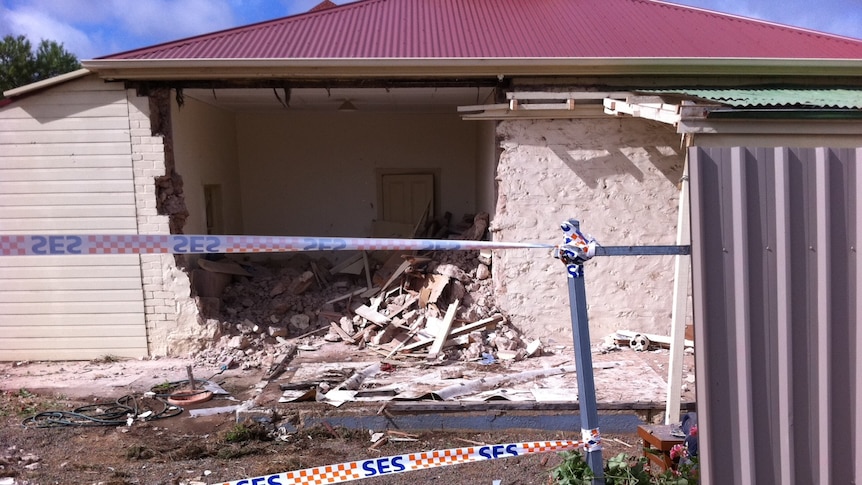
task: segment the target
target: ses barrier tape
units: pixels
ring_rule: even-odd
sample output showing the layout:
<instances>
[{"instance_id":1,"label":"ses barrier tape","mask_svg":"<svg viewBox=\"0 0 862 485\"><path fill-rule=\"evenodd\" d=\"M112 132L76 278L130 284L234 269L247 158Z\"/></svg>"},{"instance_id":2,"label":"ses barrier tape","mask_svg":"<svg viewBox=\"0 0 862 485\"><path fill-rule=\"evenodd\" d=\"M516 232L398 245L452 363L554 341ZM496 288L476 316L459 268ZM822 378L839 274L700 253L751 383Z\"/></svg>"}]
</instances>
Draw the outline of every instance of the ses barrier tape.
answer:
<instances>
[{"instance_id":1,"label":"ses barrier tape","mask_svg":"<svg viewBox=\"0 0 862 485\"><path fill-rule=\"evenodd\" d=\"M0 240L0 256L35 255L147 254L165 253L182 254L230 253L260 253L306 251L369 250L415 250L419 251L442 250L510 249L553 248L551 244L460 240L369 238L252 236L180 235L1 235Z\"/></svg>"},{"instance_id":2,"label":"ses barrier tape","mask_svg":"<svg viewBox=\"0 0 862 485\"><path fill-rule=\"evenodd\" d=\"M566 451L584 447L584 442L576 441L545 441L468 447L461 448L411 453L318 467L226 482L222 485L314 485L339 483L373 477L437 467L519 456L527 454Z\"/></svg>"}]
</instances>

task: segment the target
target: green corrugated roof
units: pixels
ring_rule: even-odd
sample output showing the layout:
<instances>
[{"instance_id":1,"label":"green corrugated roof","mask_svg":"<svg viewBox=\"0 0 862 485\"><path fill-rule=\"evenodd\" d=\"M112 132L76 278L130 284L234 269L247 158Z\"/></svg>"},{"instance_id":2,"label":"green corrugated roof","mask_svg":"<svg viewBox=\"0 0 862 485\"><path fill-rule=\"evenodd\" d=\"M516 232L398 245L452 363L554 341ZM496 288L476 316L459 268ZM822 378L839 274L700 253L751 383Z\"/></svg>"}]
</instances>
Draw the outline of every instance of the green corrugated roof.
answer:
<instances>
[{"instance_id":1,"label":"green corrugated roof","mask_svg":"<svg viewBox=\"0 0 862 485\"><path fill-rule=\"evenodd\" d=\"M683 88L670 90L644 90L639 92L658 94L677 94L681 96L698 98L723 104L738 108L786 108L841 109L862 109L862 89L729 89L691 89Z\"/></svg>"}]
</instances>

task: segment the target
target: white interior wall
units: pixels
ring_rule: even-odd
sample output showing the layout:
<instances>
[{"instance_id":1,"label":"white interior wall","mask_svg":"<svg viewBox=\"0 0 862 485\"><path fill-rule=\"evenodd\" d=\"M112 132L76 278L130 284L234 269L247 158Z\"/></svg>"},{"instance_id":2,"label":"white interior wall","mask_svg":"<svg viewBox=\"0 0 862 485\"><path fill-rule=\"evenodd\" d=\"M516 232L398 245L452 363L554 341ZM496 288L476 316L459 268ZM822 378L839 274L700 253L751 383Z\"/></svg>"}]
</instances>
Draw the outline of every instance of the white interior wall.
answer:
<instances>
[{"instance_id":1,"label":"white interior wall","mask_svg":"<svg viewBox=\"0 0 862 485\"><path fill-rule=\"evenodd\" d=\"M477 204L476 193L477 125L461 121L457 114L334 112L288 112L240 113L237 117L237 128L244 232L256 235L371 236L372 222L377 216L376 169L393 168L439 169L437 208L452 213L456 222L465 213L475 213Z\"/></svg>"},{"instance_id":2,"label":"white interior wall","mask_svg":"<svg viewBox=\"0 0 862 485\"><path fill-rule=\"evenodd\" d=\"M560 223L570 218L579 219L584 232L592 235L605 246L675 244L678 204L678 183L682 174L684 158L679 137L671 127L650 121L628 118L572 120L504 121L497 127L503 150L498 168L499 194L496 213L493 217L496 239L507 241L537 241L555 244L563 243ZM598 340L619 328L659 334L669 334L672 298L673 256L640 256L636 257L597 257L585 265L588 310L592 340ZM565 267L546 250L507 250L496 252L493 268L497 302L519 328L530 336L543 338L546 342L572 345L570 308Z\"/></svg>"},{"instance_id":3,"label":"white interior wall","mask_svg":"<svg viewBox=\"0 0 862 485\"><path fill-rule=\"evenodd\" d=\"M225 234L241 234L243 230L240 191L240 177L237 159L236 127L235 114L196 100L186 96L183 108L178 108L174 100L172 104L173 143L176 169L183 179L184 198L189 214L183 229L186 234L206 234L206 219L204 197L204 184L220 185L222 190L222 211Z\"/></svg>"}]
</instances>

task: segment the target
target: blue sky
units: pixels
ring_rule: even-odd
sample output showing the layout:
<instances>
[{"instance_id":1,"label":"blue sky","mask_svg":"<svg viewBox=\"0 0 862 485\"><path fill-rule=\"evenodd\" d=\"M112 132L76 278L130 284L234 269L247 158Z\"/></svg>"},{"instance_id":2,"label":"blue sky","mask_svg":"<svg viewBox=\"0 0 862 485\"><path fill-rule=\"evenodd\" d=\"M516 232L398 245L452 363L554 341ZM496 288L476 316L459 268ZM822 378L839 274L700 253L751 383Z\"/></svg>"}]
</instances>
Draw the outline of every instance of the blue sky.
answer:
<instances>
[{"instance_id":1,"label":"blue sky","mask_svg":"<svg viewBox=\"0 0 862 485\"><path fill-rule=\"evenodd\" d=\"M0 0L0 35L26 35L35 45L43 38L60 42L80 59L88 59L186 37L308 11L322 0ZM677 0L671 2L862 39L862 0ZM333 0L339 5L349 0Z\"/></svg>"}]
</instances>

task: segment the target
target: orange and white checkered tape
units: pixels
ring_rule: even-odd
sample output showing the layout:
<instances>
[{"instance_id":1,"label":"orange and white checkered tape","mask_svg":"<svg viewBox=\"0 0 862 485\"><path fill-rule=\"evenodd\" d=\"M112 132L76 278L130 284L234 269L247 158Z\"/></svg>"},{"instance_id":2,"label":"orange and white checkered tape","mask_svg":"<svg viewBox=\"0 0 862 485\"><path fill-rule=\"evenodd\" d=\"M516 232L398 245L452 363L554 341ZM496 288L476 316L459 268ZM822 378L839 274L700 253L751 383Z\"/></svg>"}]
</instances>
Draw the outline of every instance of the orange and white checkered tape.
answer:
<instances>
[{"instance_id":1,"label":"orange and white checkered tape","mask_svg":"<svg viewBox=\"0 0 862 485\"><path fill-rule=\"evenodd\" d=\"M556 452L583 448L583 441L545 441L468 447L454 449L436 450L363 460L333 465L323 466L227 482L222 485L318 485L339 483L385 475L479 461L499 459L537 453Z\"/></svg>"}]
</instances>

